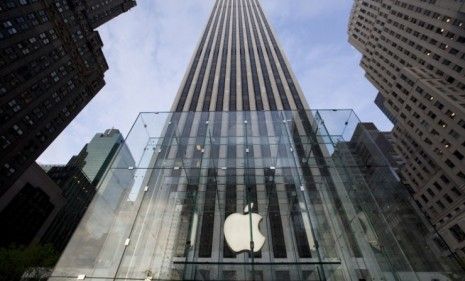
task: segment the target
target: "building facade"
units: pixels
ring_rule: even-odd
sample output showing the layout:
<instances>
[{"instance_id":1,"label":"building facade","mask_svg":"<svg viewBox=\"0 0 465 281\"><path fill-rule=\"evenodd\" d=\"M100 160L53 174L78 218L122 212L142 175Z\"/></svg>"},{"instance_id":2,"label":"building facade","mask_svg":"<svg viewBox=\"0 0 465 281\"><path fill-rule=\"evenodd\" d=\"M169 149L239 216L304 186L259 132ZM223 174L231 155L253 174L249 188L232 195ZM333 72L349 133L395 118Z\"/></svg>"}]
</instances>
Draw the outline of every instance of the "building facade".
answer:
<instances>
[{"instance_id":1,"label":"building facade","mask_svg":"<svg viewBox=\"0 0 465 281\"><path fill-rule=\"evenodd\" d=\"M0 36L0 168L0 197L8 188L36 159L83 108L99 91L104 85L104 73L108 68L101 49L103 44L98 33L94 29L114 17L134 6L136 1L128 0L96 1L92 0L81 1L54 0L8 0L0 2L0 19L1 23Z\"/></svg>"},{"instance_id":2,"label":"building facade","mask_svg":"<svg viewBox=\"0 0 465 281\"><path fill-rule=\"evenodd\" d=\"M111 161L120 147L122 145L121 154L128 149L124 145L124 138L118 129L108 129L101 133L97 133L88 144L86 144L79 154L71 159L68 165L72 166L76 166L80 168L92 184L98 185L103 175L108 168ZM130 153L128 152L125 157L128 165L134 164Z\"/></svg>"},{"instance_id":3,"label":"building facade","mask_svg":"<svg viewBox=\"0 0 465 281\"><path fill-rule=\"evenodd\" d=\"M94 196L102 178L109 169L110 164L119 151L118 159L115 165L134 166L134 160L125 143L122 134L116 129L109 129L102 133L97 133L88 144L86 144L79 154L72 157L68 163L64 166L54 166L48 167L47 175L59 186L66 201L66 203L54 219L41 239L41 243L46 244L52 244L57 252L61 253L66 246L88 207ZM123 184L130 185L133 180L133 177L121 177L117 180Z\"/></svg>"},{"instance_id":4,"label":"building facade","mask_svg":"<svg viewBox=\"0 0 465 281\"><path fill-rule=\"evenodd\" d=\"M405 183L414 195L418 205L423 210L450 247L460 256L465 257L465 101L465 7L463 2L442 0L432 1L381 1L357 0L354 4L349 25L349 42L363 54L361 65L366 72L366 77L379 91L376 103L394 124L393 135L395 139L395 149L406 159L400 173Z\"/></svg>"},{"instance_id":5,"label":"building facade","mask_svg":"<svg viewBox=\"0 0 465 281\"><path fill-rule=\"evenodd\" d=\"M16 247L27 246L32 243L38 243L59 212L65 204L66 199L64 197L62 191L58 185L50 179L40 166L34 163L27 170L0 199L0 221L3 229L0 235L1 238L0 247L4 248L12 246Z\"/></svg>"},{"instance_id":6,"label":"building facade","mask_svg":"<svg viewBox=\"0 0 465 281\"><path fill-rule=\"evenodd\" d=\"M406 187L401 183L398 173L403 164L403 160L393 147L394 143L392 133L379 131L373 123L359 123L356 128L350 141L338 143L333 157L341 159L350 166L357 167L348 171L353 177L362 176L366 184L352 189L349 193L355 205L362 206L372 198L382 214L382 219L377 212L366 212L366 216L373 216L371 228L378 238L379 243L388 247L388 245L399 244L412 266L419 271L426 271L436 267L434 259L430 260L422 257L440 255L443 250L443 240L435 233L430 224L414 202ZM390 234L394 234L397 239L393 240ZM433 247L418 247L427 244ZM384 223L389 227L382 227ZM401 262L394 259L394 262Z\"/></svg>"},{"instance_id":7,"label":"building facade","mask_svg":"<svg viewBox=\"0 0 465 281\"><path fill-rule=\"evenodd\" d=\"M170 112L140 113L125 141L136 161L134 167L113 162L111 168L49 280L61 280L106 278L112 280L416 280L459 280L463 274L455 259L441 260L434 255L414 256L425 263L416 263L405 255L376 201L363 193L363 205L350 196L353 190L364 190L371 194L362 175L349 171L358 167L347 165L344 159L335 155L336 145L351 134L359 121L351 110L310 110L289 64L274 35L258 0L217 0L213 9ZM117 180L121 174L131 174L135 180L129 185ZM109 200L107 196L115 191L121 195ZM429 245L415 245L428 251ZM426 263L435 265L430 267L417 265Z\"/></svg>"},{"instance_id":8,"label":"building facade","mask_svg":"<svg viewBox=\"0 0 465 281\"><path fill-rule=\"evenodd\" d=\"M96 187L92 184L79 167L67 165L65 166L55 166L51 167L47 174L61 189L66 202L55 218L47 229L40 241L43 244L48 244L53 245L54 250L60 254L64 249L87 209L96 192Z\"/></svg>"}]
</instances>

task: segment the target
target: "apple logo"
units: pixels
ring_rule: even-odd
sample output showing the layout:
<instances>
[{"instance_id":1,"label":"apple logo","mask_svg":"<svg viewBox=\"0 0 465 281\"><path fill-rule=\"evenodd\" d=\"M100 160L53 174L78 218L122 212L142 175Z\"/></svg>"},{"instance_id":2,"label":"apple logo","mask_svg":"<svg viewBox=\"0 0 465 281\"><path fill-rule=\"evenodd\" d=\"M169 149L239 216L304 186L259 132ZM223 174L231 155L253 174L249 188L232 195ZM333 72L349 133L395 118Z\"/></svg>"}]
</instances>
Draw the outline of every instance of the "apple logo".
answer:
<instances>
[{"instance_id":1,"label":"apple logo","mask_svg":"<svg viewBox=\"0 0 465 281\"><path fill-rule=\"evenodd\" d=\"M244 214L234 213L227 217L224 224L224 236L229 247L235 252L248 251L253 250L253 252L258 252L263 247L265 240L265 236L263 236L259 229L259 224L262 219L262 216L256 213L247 214L254 207L252 202L249 210L249 205L246 205L244 209Z\"/></svg>"}]
</instances>

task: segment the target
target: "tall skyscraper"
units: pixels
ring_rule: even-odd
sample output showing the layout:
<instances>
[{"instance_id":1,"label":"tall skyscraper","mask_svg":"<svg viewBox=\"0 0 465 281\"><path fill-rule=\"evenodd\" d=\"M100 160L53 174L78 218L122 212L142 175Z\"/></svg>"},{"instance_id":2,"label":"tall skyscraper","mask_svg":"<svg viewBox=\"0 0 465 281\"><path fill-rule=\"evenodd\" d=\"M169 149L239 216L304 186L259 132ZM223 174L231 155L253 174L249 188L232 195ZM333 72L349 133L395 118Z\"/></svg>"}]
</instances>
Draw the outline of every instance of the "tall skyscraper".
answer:
<instances>
[{"instance_id":1,"label":"tall skyscraper","mask_svg":"<svg viewBox=\"0 0 465 281\"><path fill-rule=\"evenodd\" d=\"M389 234L393 233L397 239L396 243L400 244L404 254L415 268L420 271L426 271L435 268L434 260L425 259L424 256L430 256L439 255L443 248L441 244L436 247L418 247L436 241L441 242L440 237L431 234L432 228L415 204L407 190L400 181L397 171L403 162L392 146L391 133L379 131L373 123L358 123L350 142L339 142L332 157L341 159L346 163L349 168L352 177L362 176L367 185L355 186L349 192L350 196L355 204L360 206L369 201L368 197L372 197L380 209L383 215L383 219L372 219L369 228L373 229L380 244L386 246L393 242ZM368 216L377 216L376 212L366 212ZM388 227L382 225L386 223ZM339 167L343 169L347 167Z\"/></svg>"},{"instance_id":2,"label":"tall skyscraper","mask_svg":"<svg viewBox=\"0 0 465 281\"><path fill-rule=\"evenodd\" d=\"M66 200L66 203L57 215L43 236L41 242L46 244L51 243L57 252L62 252L82 218L101 183L102 178L109 169L110 163L116 161L115 165L126 166L135 166L134 160L119 130L115 129L108 129L101 133L97 133L88 144L86 144L78 155L72 157L65 166L53 166L48 169L47 173L54 182L59 185ZM119 177L118 180L122 185L130 186L133 179L132 175L124 177ZM108 198L117 197L116 189ZM118 157L115 155L119 152Z\"/></svg>"},{"instance_id":3,"label":"tall skyscraper","mask_svg":"<svg viewBox=\"0 0 465 281\"><path fill-rule=\"evenodd\" d=\"M88 144L87 143L78 155L73 157L67 165L76 166L80 168L92 184L97 185L105 172L109 167L110 162L122 144L123 146L122 151L128 150L124 145L124 138L118 129L108 129L101 133L97 133ZM126 161L128 161L127 166L134 164L130 153L127 153Z\"/></svg>"},{"instance_id":4,"label":"tall skyscraper","mask_svg":"<svg viewBox=\"0 0 465 281\"><path fill-rule=\"evenodd\" d=\"M64 197L66 200L64 205L60 210L40 240L41 244L51 244L57 253L61 253L67 244L87 209L96 192L96 186L92 184L79 167L70 165L56 166L51 167L47 174L60 188Z\"/></svg>"},{"instance_id":5,"label":"tall skyscraper","mask_svg":"<svg viewBox=\"0 0 465 281\"><path fill-rule=\"evenodd\" d=\"M95 28L135 5L135 0L110 0L106 1L94 0L77 1L61 0L6 0L0 2L0 146L0 197L10 186L36 159L83 108L104 86L104 73L108 68L101 49L103 44Z\"/></svg>"},{"instance_id":6,"label":"tall skyscraper","mask_svg":"<svg viewBox=\"0 0 465 281\"><path fill-rule=\"evenodd\" d=\"M432 280L459 280L462 273L453 258L446 261L437 259L435 255L414 256L425 263L409 260L385 219L383 211L372 197L363 177L346 169L357 169L358 165L348 166L341 157L331 157L336 143L354 130L357 119L351 110L310 111L301 90L266 18L258 0L217 0L202 37L183 80L171 112L140 113L125 141L137 161L133 167L114 163L49 280L61 280L65 277L91 280L95 277L113 280L126 279L157 280ZM133 173L134 181L130 186L111 179L123 173ZM106 196L116 190L123 190L120 196L110 204ZM353 198L349 192L364 189L363 198ZM428 249L429 245L412 245Z\"/></svg>"},{"instance_id":7,"label":"tall skyscraper","mask_svg":"<svg viewBox=\"0 0 465 281\"><path fill-rule=\"evenodd\" d=\"M73 3L73 5L83 12L86 16L92 28L94 29L123 13L136 6L136 0L108 0L104 1L98 0L85 0L77 3Z\"/></svg>"},{"instance_id":8,"label":"tall skyscraper","mask_svg":"<svg viewBox=\"0 0 465 281\"><path fill-rule=\"evenodd\" d=\"M403 180L413 194L418 205L456 253L465 258L465 86L465 6L463 1L455 1L441 0L433 1L355 0L349 24L349 42L363 54L361 65L366 72L366 76L379 91L375 102L394 124L393 135L397 152L405 158L405 164L400 171Z\"/></svg>"}]
</instances>

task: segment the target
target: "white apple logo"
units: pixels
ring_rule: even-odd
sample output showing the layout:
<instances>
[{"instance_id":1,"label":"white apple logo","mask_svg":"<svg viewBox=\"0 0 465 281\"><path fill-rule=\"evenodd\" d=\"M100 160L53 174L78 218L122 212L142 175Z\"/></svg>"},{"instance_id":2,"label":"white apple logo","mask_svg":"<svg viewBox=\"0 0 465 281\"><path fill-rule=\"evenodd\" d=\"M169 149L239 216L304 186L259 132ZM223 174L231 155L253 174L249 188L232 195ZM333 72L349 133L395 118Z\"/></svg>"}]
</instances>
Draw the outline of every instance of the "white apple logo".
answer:
<instances>
[{"instance_id":1,"label":"white apple logo","mask_svg":"<svg viewBox=\"0 0 465 281\"><path fill-rule=\"evenodd\" d=\"M249 214L249 205L246 205L244 209L244 214L235 213L228 216L225 221L224 226L224 233L227 244L234 252L249 251L253 248L253 252L258 252L263 247L265 240L265 236L263 236L259 229L259 224L262 219L261 215L254 213ZM250 210L254 207L252 202L250 205Z\"/></svg>"}]
</instances>

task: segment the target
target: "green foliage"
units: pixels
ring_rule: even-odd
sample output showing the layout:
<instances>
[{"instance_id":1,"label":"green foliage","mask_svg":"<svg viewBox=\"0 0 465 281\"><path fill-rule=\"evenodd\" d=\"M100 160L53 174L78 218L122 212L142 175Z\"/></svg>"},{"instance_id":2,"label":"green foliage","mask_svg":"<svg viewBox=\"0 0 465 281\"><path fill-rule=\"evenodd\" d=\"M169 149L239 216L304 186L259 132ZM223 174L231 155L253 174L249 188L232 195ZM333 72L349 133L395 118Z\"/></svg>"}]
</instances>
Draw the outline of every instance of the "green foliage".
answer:
<instances>
[{"instance_id":1,"label":"green foliage","mask_svg":"<svg viewBox=\"0 0 465 281\"><path fill-rule=\"evenodd\" d=\"M27 247L17 247L11 246L7 248L0 248L0 281L11 281L20 280L22 275L28 268L35 267L53 267L58 259L58 255L51 245L32 245Z\"/></svg>"}]
</instances>

